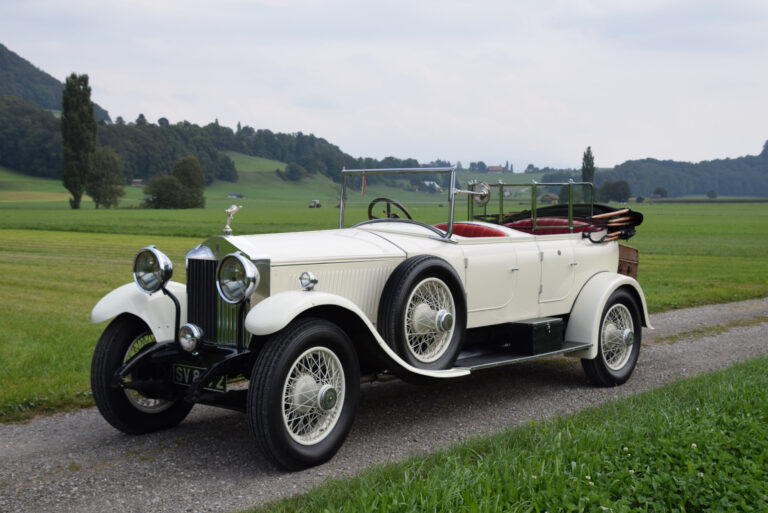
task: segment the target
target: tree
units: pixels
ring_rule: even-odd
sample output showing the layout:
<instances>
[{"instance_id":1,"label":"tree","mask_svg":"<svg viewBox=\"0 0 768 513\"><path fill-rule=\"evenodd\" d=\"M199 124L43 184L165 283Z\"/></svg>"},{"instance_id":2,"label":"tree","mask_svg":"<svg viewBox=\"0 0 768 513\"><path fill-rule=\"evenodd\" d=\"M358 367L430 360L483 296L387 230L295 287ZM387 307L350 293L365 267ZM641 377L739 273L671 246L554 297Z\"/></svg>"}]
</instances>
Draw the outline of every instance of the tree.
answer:
<instances>
[{"instance_id":1,"label":"tree","mask_svg":"<svg viewBox=\"0 0 768 513\"><path fill-rule=\"evenodd\" d=\"M627 182L623 180L616 181L607 181L598 189L597 194L599 201L607 201L626 202L631 195L631 188Z\"/></svg>"},{"instance_id":2,"label":"tree","mask_svg":"<svg viewBox=\"0 0 768 513\"><path fill-rule=\"evenodd\" d=\"M717 197L717 193L714 189L710 189L706 194L709 199L716 199Z\"/></svg>"},{"instance_id":3,"label":"tree","mask_svg":"<svg viewBox=\"0 0 768 513\"><path fill-rule=\"evenodd\" d=\"M159 174L152 177L143 190L147 196L146 203L150 208L157 208L168 209L185 208L187 192L185 187L175 176L163 174Z\"/></svg>"},{"instance_id":4,"label":"tree","mask_svg":"<svg viewBox=\"0 0 768 513\"><path fill-rule=\"evenodd\" d=\"M203 208L205 203L204 193L205 185L205 178L202 167L196 157L190 155L179 160L173 168L172 175L179 180L185 190L185 200L181 208Z\"/></svg>"},{"instance_id":5,"label":"tree","mask_svg":"<svg viewBox=\"0 0 768 513\"><path fill-rule=\"evenodd\" d=\"M69 205L74 209L79 209L87 178L93 163L93 155L95 150L97 125L95 120L93 104L90 100L91 89L88 84L88 76L73 73L66 80L65 87L62 94L62 106L61 127L63 148L62 177L63 186L72 194Z\"/></svg>"},{"instance_id":6,"label":"tree","mask_svg":"<svg viewBox=\"0 0 768 513\"><path fill-rule=\"evenodd\" d=\"M286 178L290 181L297 182L308 175L307 170L302 166L294 162L287 163L284 174Z\"/></svg>"},{"instance_id":7,"label":"tree","mask_svg":"<svg viewBox=\"0 0 768 513\"><path fill-rule=\"evenodd\" d=\"M658 195L659 197L664 198L668 197L668 192L666 188L659 186L654 189L653 193L654 195Z\"/></svg>"},{"instance_id":8,"label":"tree","mask_svg":"<svg viewBox=\"0 0 768 513\"><path fill-rule=\"evenodd\" d=\"M582 166L581 174L582 174L581 182L586 182L593 183L594 181L595 168L594 167L594 159L590 146L586 150L583 155Z\"/></svg>"},{"instance_id":9,"label":"tree","mask_svg":"<svg viewBox=\"0 0 768 513\"><path fill-rule=\"evenodd\" d=\"M110 147L97 147L94 153L93 165L88 175L85 186L85 191L93 200L97 209L101 206L108 208L113 206L117 207L118 199L126 194L123 187L125 183L124 168L123 162L119 155Z\"/></svg>"}]
</instances>

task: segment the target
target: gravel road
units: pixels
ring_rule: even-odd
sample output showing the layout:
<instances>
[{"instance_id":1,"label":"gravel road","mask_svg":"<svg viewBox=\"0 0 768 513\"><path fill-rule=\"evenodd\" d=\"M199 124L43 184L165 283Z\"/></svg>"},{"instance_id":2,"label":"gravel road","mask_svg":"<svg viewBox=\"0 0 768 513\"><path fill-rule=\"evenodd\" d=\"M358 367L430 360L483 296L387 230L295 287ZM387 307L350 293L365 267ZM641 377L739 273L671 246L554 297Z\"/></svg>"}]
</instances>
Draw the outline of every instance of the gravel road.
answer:
<instances>
[{"instance_id":1,"label":"gravel road","mask_svg":"<svg viewBox=\"0 0 768 513\"><path fill-rule=\"evenodd\" d=\"M28 424L0 425L0 512L76 511L81 512L182 512L227 511L259 505L277 498L305 491L331 478L352 475L373 464L400 460L412 453L427 452L476 435L492 433L526 421L570 413L618 397L628 396L681 378L720 369L734 362L768 354L768 323L749 322L716 335L701 335L703 328L768 316L768 298L674 311L651 316L655 331L645 330L641 358L630 382L613 390L587 386L578 360L557 357L481 372L467 378L426 386L412 386L399 381L364 385L361 403L353 429L343 448L329 464L291 475L274 470L256 451L249 437L244 415L198 405L187 420L173 430L139 437L125 436L109 426L94 408L37 419Z\"/></svg>"}]
</instances>

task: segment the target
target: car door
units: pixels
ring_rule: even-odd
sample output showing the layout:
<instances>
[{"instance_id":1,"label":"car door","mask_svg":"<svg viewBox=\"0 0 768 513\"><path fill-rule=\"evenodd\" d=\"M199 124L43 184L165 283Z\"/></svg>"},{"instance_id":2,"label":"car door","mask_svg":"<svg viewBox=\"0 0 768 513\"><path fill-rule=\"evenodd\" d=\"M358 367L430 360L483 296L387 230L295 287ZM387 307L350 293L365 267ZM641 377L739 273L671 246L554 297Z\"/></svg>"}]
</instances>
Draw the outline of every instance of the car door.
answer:
<instances>
[{"instance_id":1,"label":"car door","mask_svg":"<svg viewBox=\"0 0 768 513\"><path fill-rule=\"evenodd\" d=\"M467 296L468 328L502 323L524 318L536 316L538 306L536 301L540 275L537 245L530 243L524 243L507 238L470 238L458 242L464 256L465 272L465 289Z\"/></svg>"},{"instance_id":2,"label":"car door","mask_svg":"<svg viewBox=\"0 0 768 513\"><path fill-rule=\"evenodd\" d=\"M570 236L545 235L536 237L541 264L540 285L538 299L540 303L552 303L564 300L571 294L574 286L575 262L573 241Z\"/></svg>"}]
</instances>

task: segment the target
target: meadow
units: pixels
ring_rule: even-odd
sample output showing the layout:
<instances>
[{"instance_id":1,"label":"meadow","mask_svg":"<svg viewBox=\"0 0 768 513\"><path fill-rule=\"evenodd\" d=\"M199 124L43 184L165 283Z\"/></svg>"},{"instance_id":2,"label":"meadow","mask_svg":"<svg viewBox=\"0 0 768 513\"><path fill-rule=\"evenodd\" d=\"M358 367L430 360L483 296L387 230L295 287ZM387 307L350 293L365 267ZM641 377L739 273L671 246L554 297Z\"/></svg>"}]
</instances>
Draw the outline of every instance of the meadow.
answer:
<instances>
[{"instance_id":1,"label":"meadow","mask_svg":"<svg viewBox=\"0 0 768 513\"><path fill-rule=\"evenodd\" d=\"M338 223L338 186L322 176L309 177L299 185L287 184L274 171L284 164L231 153L241 177L237 184L215 183L206 192L207 208L182 211L140 209L142 189L129 187L120 209L95 210L87 197L80 211L69 210L66 193L59 182L26 177L0 168L0 327L0 422L25 419L37 414L93 404L88 390L91 352L104 326L90 324L89 313L94 304L111 289L131 281L132 260L137 249L154 243L176 263L174 280L184 282L184 253L201 241L220 232L226 219L223 210L232 203L245 205L233 224L236 233L260 233L335 228ZM635 206L646 216L631 244L640 249L640 280L652 312L696 305L768 296L768 204L645 204ZM416 202L423 194L399 191L397 197ZM307 209L310 200L320 199L324 208ZM372 196L353 199L363 206ZM228 199L230 192L243 194L244 198Z\"/></svg>"},{"instance_id":2,"label":"meadow","mask_svg":"<svg viewBox=\"0 0 768 513\"><path fill-rule=\"evenodd\" d=\"M763 512L768 508L768 453L765 442L768 413L768 358L758 358L715 373L680 381L667 386L570 415L516 427L490 437L479 437L430 455L414 456L401 463L375 466L350 479L330 482L296 497L276 502L258 510L266 512L400 512L423 511L519 512L702 512L706 511Z\"/></svg>"}]
</instances>

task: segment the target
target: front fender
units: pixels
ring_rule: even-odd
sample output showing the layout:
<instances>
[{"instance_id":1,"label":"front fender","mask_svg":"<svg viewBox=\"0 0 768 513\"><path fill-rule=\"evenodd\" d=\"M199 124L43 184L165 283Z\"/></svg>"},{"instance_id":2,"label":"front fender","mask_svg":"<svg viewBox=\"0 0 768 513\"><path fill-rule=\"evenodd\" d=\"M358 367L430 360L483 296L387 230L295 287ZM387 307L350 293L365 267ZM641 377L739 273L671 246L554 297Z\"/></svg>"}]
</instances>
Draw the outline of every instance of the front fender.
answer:
<instances>
[{"instance_id":1,"label":"front fender","mask_svg":"<svg viewBox=\"0 0 768 513\"><path fill-rule=\"evenodd\" d=\"M335 306L343 308L355 314L365 325L377 343L377 347L389 361L393 365L413 374L436 378L451 378L467 375L471 373L466 369L424 370L412 366L403 360L387 343L381 336L368 318L360 308L347 298L330 293L315 291L288 291L271 296L254 306L247 315L245 321L245 328L251 333L258 336L270 335L284 328L294 319L302 313L317 306Z\"/></svg>"},{"instance_id":2,"label":"front fender","mask_svg":"<svg viewBox=\"0 0 768 513\"><path fill-rule=\"evenodd\" d=\"M590 343L591 347L587 349L566 354L567 356L588 359L593 359L597 356L600 325L603 310L612 293L622 287L630 287L641 303L641 321L643 326L652 329L645 299L642 289L638 282L631 277L621 274L609 272L603 272L595 275L583 286L574 303L569 318L565 336L565 340L569 342Z\"/></svg>"},{"instance_id":3,"label":"front fender","mask_svg":"<svg viewBox=\"0 0 768 513\"><path fill-rule=\"evenodd\" d=\"M100 300L94 307L91 313L91 322L98 323L105 321L124 313L132 314L142 319L150 329L158 342L173 340L175 336L175 307L172 299L160 292L150 295L139 290L135 283L131 282L111 291ZM181 324L186 323L187 302L186 285L171 280L166 286L167 290L179 300L181 308Z\"/></svg>"}]
</instances>

